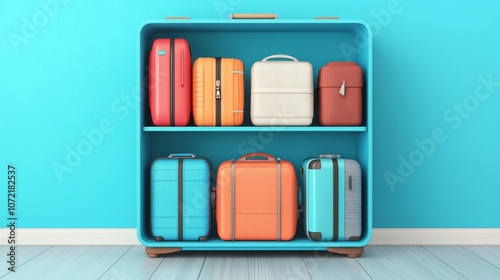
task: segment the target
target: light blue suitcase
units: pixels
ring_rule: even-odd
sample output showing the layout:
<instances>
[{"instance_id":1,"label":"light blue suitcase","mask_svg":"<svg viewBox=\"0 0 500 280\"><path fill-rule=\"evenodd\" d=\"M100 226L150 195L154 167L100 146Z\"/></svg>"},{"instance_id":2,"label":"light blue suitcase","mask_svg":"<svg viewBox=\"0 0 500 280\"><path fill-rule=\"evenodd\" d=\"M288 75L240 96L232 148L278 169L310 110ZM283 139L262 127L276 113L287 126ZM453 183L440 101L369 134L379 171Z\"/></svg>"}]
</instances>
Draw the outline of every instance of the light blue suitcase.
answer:
<instances>
[{"instance_id":1,"label":"light blue suitcase","mask_svg":"<svg viewBox=\"0 0 500 280\"><path fill-rule=\"evenodd\" d=\"M316 241L350 241L361 239L362 222L361 201L362 197L361 184L361 172L359 163L354 160L340 158L338 155L320 155L319 158L314 158L306 159L302 165L301 172L303 179L303 222L305 231L309 239Z\"/></svg>"},{"instance_id":2,"label":"light blue suitcase","mask_svg":"<svg viewBox=\"0 0 500 280\"><path fill-rule=\"evenodd\" d=\"M154 240L158 241L171 240L193 240L206 241L210 233L211 216L210 197L210 184L211 164L206 158L196 157L192 154L173 154L168 157L158 158L152 163L151 170L151 230Z\"/></svg>"}]
</instances>

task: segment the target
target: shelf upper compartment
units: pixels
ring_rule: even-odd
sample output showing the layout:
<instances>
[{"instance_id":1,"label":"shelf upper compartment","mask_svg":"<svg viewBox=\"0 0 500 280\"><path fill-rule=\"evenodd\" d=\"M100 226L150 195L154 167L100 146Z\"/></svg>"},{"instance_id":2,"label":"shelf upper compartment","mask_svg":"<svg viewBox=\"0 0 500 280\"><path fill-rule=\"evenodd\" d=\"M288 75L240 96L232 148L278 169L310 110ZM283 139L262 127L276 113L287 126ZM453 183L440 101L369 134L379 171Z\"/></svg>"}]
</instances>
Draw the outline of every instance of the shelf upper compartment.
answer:
<instances>
[{"instance_id":1,"label":"shelf upper compartment","mask_svg":"<svg viewBox=\"0 0 500 280\"><path fill-rule=\"evenodd\" d=\"M200 127L196 126L174 127L146 126L142 128L144 132L255 132L263 131L284 132L357 132L367 132L367 126L270 126L235 126L213 127Z\"/></svg>"}]
</instances>

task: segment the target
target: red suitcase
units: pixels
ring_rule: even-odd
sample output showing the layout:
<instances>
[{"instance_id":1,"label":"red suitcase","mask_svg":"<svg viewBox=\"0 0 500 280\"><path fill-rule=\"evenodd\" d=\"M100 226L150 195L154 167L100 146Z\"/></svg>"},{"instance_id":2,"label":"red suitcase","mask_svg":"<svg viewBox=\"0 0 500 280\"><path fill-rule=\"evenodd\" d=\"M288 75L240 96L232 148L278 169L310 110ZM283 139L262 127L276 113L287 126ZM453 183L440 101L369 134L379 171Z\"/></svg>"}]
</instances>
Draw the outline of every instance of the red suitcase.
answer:
<instances>
[{"instance_id":1,"label":"red suitcase","mask_svg":"<svg viewBox=\"0 0 500 280\"><path fill-rule=\"evenodd\" d=\"M159 126L185 126L190 122L191 106L191 58L190 49L188 43L185 39L178 38L178 39L161 38L155 40L150 53L149 84L149 93L151 114L154 125Z\"/></svg>"},{"instance_id":2,"label":"red suitcase","mask_svg":"<svg viewBox=\"0 0 500 280\"><path fill-rule=\"evenodd\" d=\"M325 126L356 126L362 124L362 99L363 76L361 67L353 62L331 62L321 68L318 77L319 99L319 124Z\"/></svg>"}]
</instances>

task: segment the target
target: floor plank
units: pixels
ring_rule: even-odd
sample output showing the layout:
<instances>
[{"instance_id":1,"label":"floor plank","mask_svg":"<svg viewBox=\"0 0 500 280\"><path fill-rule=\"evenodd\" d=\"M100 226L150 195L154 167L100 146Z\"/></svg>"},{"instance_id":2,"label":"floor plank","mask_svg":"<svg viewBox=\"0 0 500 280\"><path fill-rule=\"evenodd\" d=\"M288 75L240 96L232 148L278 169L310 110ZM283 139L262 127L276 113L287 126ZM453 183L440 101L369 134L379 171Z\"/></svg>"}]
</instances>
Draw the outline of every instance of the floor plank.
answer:
<instances>
[{"instance_id":1,"label":"floor plank","mask_svg":"<svg viewBox=\"0 0 500 280\"><path fill-rule=\"evenodd\" d=\"M15 267L18 268L23 265L30 261L37 256L42 253L51 248L53 246L16 246L15 249L16 260ZM1 246L0 255L7 257L7 254L10 254L10 246ZM7 269L10 266L7 266L5 270L1 270L0 274L0 278L4 276L9 273Z\"/></svg>"},{"instance_id":2,"label":"floor plank","mask_svg":"<svg viewBox=\"0 0 500 280\"><path fill-rule=\"evenodd\" d=\"M153 275L152 275L151 279L181 279L186 280L197 279L204 264L207 252L202 252L185 251L181 252L169 254L165 256Z\"/></svg>"},{"instance_id":3,"label":"floor plank","mask_svg":"<svg viewBox=\"0 0 500 280\"><path fill-rule=\"evenodd\" d=\"M500 269L500 246L462 246L462 248L463 248L472 253L473 253L482 259L488 262L496 267Z\"/></svg>"},{"instance_id":4,"label":"floor plank","mask_svg":"<svg viewBox=\"0 0 500 280\"><path fill-rule=\"evenodd\" d=\"M289 251L265 252L253 251L248 253L248 263L249 270L248 279L311 279L308 271L300 252Z\"/></svg>"},{"instance_id":5,"label":"floor plank","mask_svg":"<svg viewBox=\"0 0 500 280\"><path fill-rule=\"evenodd\" d=\"M372 279L462 279L466 279L457 272L440 262L438 258L428 252L420 246L367 246L362 257L356 259L358 263L362 266Z\"/></svg>"},{"instance_id":6,"label":"floor plank","mask_svg":"<svg viewBox=\"0 0 500 280\"><path fill-rule=\"evenodd\" d=\"M80 255L71 262L61 264L53 262L52 267L56 268L49 277L53 279L97 279L109 269L131 246L92 246L91 248Z\"/></svg>"},{"instance_id":7,"label":"floor plank","mask_svg":"<svg viewBox=\"0 0 500 280\"><path fill-rule=\"evenodd\" d=\"M248 252L236 252L214 251L212 252L208 252L206 259L198 279L242 279L240 280L248 279L248 269L247 260Z\"/></svg>"},{"instance_id":8,"label":"floor plank","mask_svg":"<svg viewBox=\"0 0 500 280\"><path fill-rule=\"evenodd\" d=\"M311 279L302 257L299 252L263 252L259 251L241 252L208 252L206 260L200 275L199 279Z\"/></svg>"},{"instance_id":9,"label":"floor plank","mask_svg":"<svg viewBox=\"0 0 500 280\"><path fill-rule=\"evenodd\" d=\"M90 250L92 246L54 246L33 258L32 260L19 267L18 268L15 273L10 273L1 279L61 279L53 276L56 273L61 273L60 267L65 267L70 268L70 271L66 270L62 271L62 273L69 273L74 269L82 269L80 268L70 266L77 259Z\"/></svg>"},{"instance_id":10,"label":"floor plank","mask_svg":"<svg viewBox=\"0 0 500 280\"><path fill-rule=\"evenodd\" d=\"M111 279L115 280L120 279L149 279L155 272L158 267L162 261L162 258L149 258L145 252L145 247L141 246L132 246L129 250L114 263L99 279Z\"/></svg>"},{"instance_id":11,"label":"floor plank","mask_svg":"<svg viewBox=\"0 0 500 280\"><path fill-rule=\"evenodd\" d=\"M341 279L346 280L353 279L358 280L367 279L371 279L369 275L364 270L362 266L358 263L356 259L348 258L344 255L340 255L329 253L325 251L316 251L312 252L306 251L302 253L302 254L309 273L312 279Z\"/></svg>"},{"instance_id":12,"label":"floor plank","mask_svg":"<svg viewBox=\"0 0 500 280\"><path fill-rule=\"evenodd\" d=\"M72 273L68 275L73 279L98 279L102 275L118 260L132 247L130 246L95 246L86 252L67 267L58 267L58 271L66 269L71 272L71 267L73 267ZM69 278L67 276L56 273L53 276L57 279Z\"/></svg>"},{"instance_id":13,"label":"floor plank","mask_svg":"<svg viewBox=\"0 0 500 280\"><path fill-rule=\"evenodd\" d=\"M478 257L478 256L459 246L422 246L427 250L449 266L468 279L480 279L484 280L489 279L500 279L500 269Z\"/></svg>"}]
</instances>

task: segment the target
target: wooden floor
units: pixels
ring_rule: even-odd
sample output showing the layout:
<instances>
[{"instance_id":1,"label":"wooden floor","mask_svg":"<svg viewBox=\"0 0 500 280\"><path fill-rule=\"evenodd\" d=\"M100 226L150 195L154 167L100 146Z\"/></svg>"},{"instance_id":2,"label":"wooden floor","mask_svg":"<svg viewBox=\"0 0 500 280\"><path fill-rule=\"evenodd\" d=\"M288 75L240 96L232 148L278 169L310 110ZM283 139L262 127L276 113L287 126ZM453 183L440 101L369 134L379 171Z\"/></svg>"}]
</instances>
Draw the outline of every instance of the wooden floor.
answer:
<instances>
[{"instance_id":1,"label":"wooden floor","mask_svg":"<svg viewBox=\"0 0 500 280\"><path fill-rule=\"evenodd\" d=\"M353 259L322 252L181 252L172 254L164 258L152 259L148 258L143 247L139 246L22 246L16 247L16 273L7 271L8 266L6 262L7 246L2 246L0 278L5 279L220 279L375 279L482 279L500 279L500 246L368 246L361 258Z\"/></svg>"}]
</instances>

